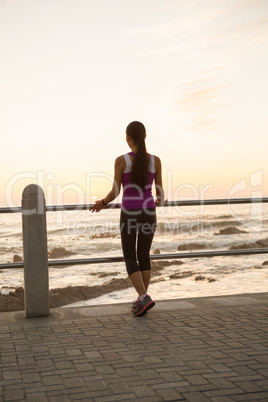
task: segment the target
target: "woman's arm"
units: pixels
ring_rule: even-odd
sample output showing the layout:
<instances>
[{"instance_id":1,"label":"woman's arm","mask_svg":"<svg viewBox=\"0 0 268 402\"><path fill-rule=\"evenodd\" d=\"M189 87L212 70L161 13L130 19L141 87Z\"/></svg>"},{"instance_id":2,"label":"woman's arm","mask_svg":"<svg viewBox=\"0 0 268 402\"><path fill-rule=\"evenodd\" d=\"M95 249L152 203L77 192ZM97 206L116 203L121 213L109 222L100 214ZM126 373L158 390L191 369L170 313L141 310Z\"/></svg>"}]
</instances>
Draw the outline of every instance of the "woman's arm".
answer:
<instances>
[{"instance_id":1,"label":"woman's arm","mask_svg":"<svg viewBox=\"0 0 268 402\"><path fill-rule=\"evenodd\" d=\"M123 159L121 155L120 157L116 158L114 166L114 178L112 190L101 200L96 201L94 206L89 209L93 212L95 211L98 212L106 205L110 202L112 201L119 195L121 186L122 179L123 165Z\"/></svg>"},{"instance_id":2,"label":"woman's arm","mask_svg":"<svg viewBox=\"0 0 268 402\"><path fill-rule=\"evenodd\" d=\"M159 204L162 205L164 204L164 192L162 182L162 169L161 162L160 158L155 156L155 168L156 170L155 175L155 179L156 197L156 204L159 205Z\"/></svg>"}]
</instances>

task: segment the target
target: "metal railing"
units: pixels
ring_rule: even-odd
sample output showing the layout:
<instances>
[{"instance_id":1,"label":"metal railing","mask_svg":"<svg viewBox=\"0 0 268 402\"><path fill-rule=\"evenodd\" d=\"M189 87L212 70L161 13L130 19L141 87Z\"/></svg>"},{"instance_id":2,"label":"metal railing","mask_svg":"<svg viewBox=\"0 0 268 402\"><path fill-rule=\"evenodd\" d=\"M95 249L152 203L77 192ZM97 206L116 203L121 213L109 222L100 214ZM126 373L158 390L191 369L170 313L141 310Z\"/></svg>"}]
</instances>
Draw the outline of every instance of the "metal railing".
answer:
<instances>
[{"instance_id":1,"label":"metal railing","mask_svg":"<svg viewBox=\"0 0 268 402\"><path fill-rule=\"evenodd\" d=\"M260 254L268 254L268 248L260 248L256 249L223 250L214 251L198 252L193 252L151 255L151 260L168 260L173 259L196 258L243 255ZM188 206L222 205L241 204L264 203L268 203L268 197L262 198L248 198L226 199L195 200L173 201L167 201L163 207ZM101 263L101 264L105 263L124 262L124 258L121 256L116 257L96 258L55 260L48 260L48 266L58 267L59 266L85 265ZM46 211L51 212L56 211L87 210L95 204L82 204L78 205L58 205L46 206ZM17 262L15 263L8 263L0 264L0 269L24 268L24 262ZM17 213L22 212L22 207L0 207L0 213ZM106 206L105 208L112 209L119 209L122 205L119 203L113 203Z\"/></svg>"},{"instance_id":2,"label":"metal railing","mask_svg":"<svg viewBox=\"0 0 268 402\"><path fill-rule=\"evenodd\" d=\"M223 205L240 204L263 203L268 203L268 197L264 197L262 198L246 198L224 199L220 199L198 200L193 200L167 201L162 207L188 206L209 205ZM95 204L78 204L76 205L58 205L46 206L46 211L51 212L56 211L87 210ZM22 212L22 207L0 207L0 213L18 213ZM105 206L105 209L117 209L121 208L121 203L112 203Z\"/></svg>"}]
</instances>

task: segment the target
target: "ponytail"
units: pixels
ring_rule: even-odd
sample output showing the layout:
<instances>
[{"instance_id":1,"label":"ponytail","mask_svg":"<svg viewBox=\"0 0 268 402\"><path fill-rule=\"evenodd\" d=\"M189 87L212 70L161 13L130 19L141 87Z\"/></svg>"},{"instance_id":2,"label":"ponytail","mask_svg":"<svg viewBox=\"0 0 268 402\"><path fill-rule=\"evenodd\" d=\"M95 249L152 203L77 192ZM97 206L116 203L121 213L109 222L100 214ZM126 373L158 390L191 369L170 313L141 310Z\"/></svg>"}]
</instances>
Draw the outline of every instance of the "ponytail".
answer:
<instances>
[{"instance_id":1,"label":"ponytail","mask_svg":"<svg viewBox=\"0 0 268 402\"><path fill-rule=\"evenodd\" d=\"M131 182L143 189L148 183L148 172L149 162L145 142L146 135L146 131L144 125L138 121L134 121L128 125L126 132L133 140L138 147L136 155L133 162L131 177Z\"/></svg>"}]
</instances>

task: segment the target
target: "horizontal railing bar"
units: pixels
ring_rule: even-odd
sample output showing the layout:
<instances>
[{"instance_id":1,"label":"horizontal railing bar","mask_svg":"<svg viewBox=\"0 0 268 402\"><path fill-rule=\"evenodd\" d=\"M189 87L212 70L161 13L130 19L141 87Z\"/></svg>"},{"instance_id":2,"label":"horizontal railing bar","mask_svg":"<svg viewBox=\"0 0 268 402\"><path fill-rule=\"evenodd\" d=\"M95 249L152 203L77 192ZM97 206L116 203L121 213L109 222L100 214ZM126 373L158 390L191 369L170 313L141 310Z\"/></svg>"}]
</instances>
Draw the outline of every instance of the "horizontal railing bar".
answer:
<instances>
[{"instance_id":1,"label":"horizontal railing bar","mask_svg":"<svg viewBox=\"0 0 268 402\"><path fill-rule=\"evenodd\" d=\"M194 200L168 201L162 206L165 207L186 206L209 205L214 205L235 204L258 203L264 203L268 202L268 197L264 198L256 198L234 199L222 199L200 200ZM65 205L51 206L47 206L47 211L75 210L87 210L95 204L82 204L78 205ZM117 209L121 208L121 203L111 203L104 208L113 209ZM159 204L155 206L160 207Z\"/></svg>"},{"instance_id":2,"label":"horizontal railing bar","mask_svg":"<svg viewBox=\"0 0 268 402\"><path fill-rule=\"evenodd\" d=\"M250 249L228 250L211 251L203 252L174 253L168 254L163 254L151 255L150 258L152 260L166 260L171 259L198 258L202 258L224 256L245 255L260 254L268 254L268 248L261 249ZM77 259L57 260L48 260L48 266L54 267L61 266L81 265L85 265L101 263L105 263L124 262L124 257L120 256L116 257L96 258ZM0 264L0 269L24 268L24 262L19 262L15 263Z\"/></svg>"},{"instance_id":3,"label":"horizontal railing bar","mask_svg":"<svg viewBox=\"0 0 268 402\"><path fill-rule=\"evenodd\" d=\"M226 199L220 199L198 200L192 200L168 201L162 206L165 207L186 206L209 205L241 204L256 203L268 203L268 197L264 197L262 198L248 198ZM87 210L95 204L75 204L73 205L58 205L46 206L46 211L49 212L58 211L83 210ZM0 213L14 213L21 212L21 207L0 207ZM117 209L121 208L121 203L111 203L104 208L113 209Z\"/></svg>"},{"instance_id":4,"label":"horizontal railing bar","mask_svg":"<svg viewBox=\"0 0 268 402\"><path fill-rule=\"evenodd\" d=\"M21 209L22 211L21 207L1 207L0 209L0 213L21 213Z\"/></svg>"}]
</instances>

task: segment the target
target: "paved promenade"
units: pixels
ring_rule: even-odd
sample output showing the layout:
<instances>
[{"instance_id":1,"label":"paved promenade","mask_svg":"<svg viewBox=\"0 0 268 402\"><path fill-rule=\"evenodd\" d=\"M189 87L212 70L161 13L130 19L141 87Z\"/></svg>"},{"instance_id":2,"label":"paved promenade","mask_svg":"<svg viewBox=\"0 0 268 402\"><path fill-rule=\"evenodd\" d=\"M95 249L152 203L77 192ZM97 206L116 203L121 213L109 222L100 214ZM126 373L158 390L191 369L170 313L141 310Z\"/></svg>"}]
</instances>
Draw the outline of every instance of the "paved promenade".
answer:
<instances>
[{"instance_id":1,"label":"paved promenade","mask_svg":"<svg viewBox=\"0 0 268 402\"><path fill-rule=\"evenodd\" d=\"M215 402L242 401L268 401L268 293L230 296L184 299L157 302L155 307L142 317L132 318L127 304L93 307L53 309L50 317L41 319L25 319L22 313L0 313L0 342L1 352L0 375L0 401L27 401L31 402L48 401L153 401L211 401Z\"/></svg>"}]
</instances>

